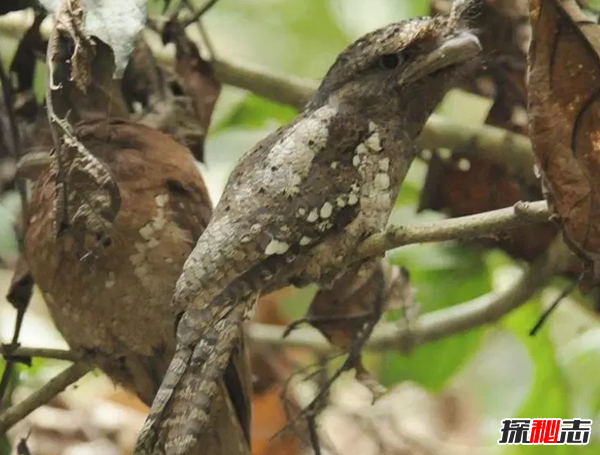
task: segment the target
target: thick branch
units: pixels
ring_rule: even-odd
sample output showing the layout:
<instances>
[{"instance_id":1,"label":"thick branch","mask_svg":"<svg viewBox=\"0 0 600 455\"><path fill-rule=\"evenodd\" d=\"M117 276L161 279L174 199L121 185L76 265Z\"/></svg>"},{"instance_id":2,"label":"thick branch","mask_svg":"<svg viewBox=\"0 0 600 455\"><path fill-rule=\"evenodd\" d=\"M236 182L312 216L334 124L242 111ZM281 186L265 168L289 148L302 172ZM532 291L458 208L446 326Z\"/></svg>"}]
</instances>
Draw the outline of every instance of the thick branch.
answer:
<instances>
[{"instance_id":1,"label":"thick branch","mask_svg":"<svg viewBox=\"0 0 600 455\"><path fill-rule=\"evenodd\" d=\"M408 244L454 240L467 240L484 237L521 225L548 221L550 214L545 200L535 202L519 202L512 207L477 214L410 226L392 227L384 233L373 235L365 240L359 248L357 254L357 260L382 254L388 250Z\"/></svg>"},{"instance_id":2,"label":"thick branch","mask_svg":"<svg viewBox=\"0 0 600 455\"><path fill-rule=\"evenodd\" d=\"M0 414L0 434L3 434L14 425L39 407L47 403L58 394L92 370L92 366L84 362L77 362L66 369L51 380L38 390L19 403L13 406Z\"/></svg>"},{"instance_id":3,"label":"thick branch","mask_svg":"<svg viewBox=\"0 0 600 455\"><path fill-rule=\"evenodd\" d=\"M73 351L61 349L40 348L24 347L20 347L13 349L9 346L0 346L0 355L6 357L21 358L34 357L70 361L76 361L81 358Z\"/></svg>"},{"instance_id":4,"label":"thick branch","mask_svg":"<svg viewBox=\"0 0 600 455\"><path fill-rule=\"evenodd\" d=\"M421 147L431 149L443 148L454 149L459 148L466 153L471 153L483 156L497 163L527 181L532 178L533 156L529 140L524 136L489 126L466 127L434 114L426 124L421 137ZM228 60L223 57L217 57L214 66L217 76L223 83L244 89L275 102L291 105L300 109L312 95L318 86L318 82L299 78L277 75L265 69ZM19 39L33 19L23 12L0 17L0 34L9 35ZM159 39L148 39L149 44L158 60L168 64L173 62L173 53L162 46ZM51 28L47 22L41 29L43 35L48 38Z\"/></svg>"},{"instance_id":5,"label":"thick branch","mask_svg":"<svg viewBox=\"0 0 600 455\"><path fill-rule=\"evenodd\" d=\"M378 351L393 349L406 352L416 346L425 344L467 331L484 324L493 323L531 298L554 275L562 271L569 263L572 254L560 239L557 239L545 255L536 261L506 291L490 293L470 301L447 308L422 315L414 324L407 326L394 323L381 323L375 330L366 346L367 349ZM286 338L282 338L284 327L253 323L248 325L247 332L256 343L272 344L283 346L309 347L318 351L330 351L335 348L315 329L305 328L294 330Z\"/></svg>"}]
</instances>

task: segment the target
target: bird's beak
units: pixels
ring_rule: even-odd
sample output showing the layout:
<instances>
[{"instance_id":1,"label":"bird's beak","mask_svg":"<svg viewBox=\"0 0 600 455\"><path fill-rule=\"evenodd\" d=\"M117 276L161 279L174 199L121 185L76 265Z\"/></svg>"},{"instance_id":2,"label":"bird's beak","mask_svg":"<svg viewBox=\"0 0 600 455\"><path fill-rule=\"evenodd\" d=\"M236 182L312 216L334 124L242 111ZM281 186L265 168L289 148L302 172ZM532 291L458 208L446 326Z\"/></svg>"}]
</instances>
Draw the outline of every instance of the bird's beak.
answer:
<instances>
[{"instance_id":1,"label":"bird's beak","mask_svg":"<svg viewBox=\"0 0 600 455\"><path fill-rule=\"evenodd\" d=\"M472 33L465 31L457 35L445 39L438 47L422 58L417 60L403 72L398 82L402 85L415 81L447 67L464 63L476 56L482 49L479 39Z\"/></svg>"}]
</instances>

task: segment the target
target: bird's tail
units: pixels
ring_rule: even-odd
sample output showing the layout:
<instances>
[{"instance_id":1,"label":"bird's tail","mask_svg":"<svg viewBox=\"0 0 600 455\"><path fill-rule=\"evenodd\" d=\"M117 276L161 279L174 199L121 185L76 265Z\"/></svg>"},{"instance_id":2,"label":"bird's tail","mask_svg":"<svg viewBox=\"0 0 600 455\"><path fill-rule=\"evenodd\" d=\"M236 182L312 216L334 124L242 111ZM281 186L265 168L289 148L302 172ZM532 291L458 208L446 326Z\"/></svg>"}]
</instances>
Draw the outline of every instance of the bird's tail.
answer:
<instances>
[{"instance_id":1,"label":"bird's tail","mask_svg":"<svg viewBox=\"0 0 600 455\"><path fill-rule=\"evenodd\" d=\"M136 446L135 455L149 455L160 452L169 455L187 455L197 451L201 436L219 429L210 428L212 422L211 411L215 396L219 393L225 371L229 363L232 351L239 345L241 337L241 325L244 314L244 305L236 305L223 317L201 331L202 335L195 344L187 343L180 343L161 387L153 403L151 411L144 425Z\"/></svg>"},{"instance_id":2,"label":"bird's tail","mask_svg":"<svg viewBox=\"0 0 600 455\"><path fill-rule=\"evenodd\" d=\"M243 305L238 305L226 317L215 324L209 336L205 337L196 346L192 354L189 367L182 379L178 393L173 398L173 417L179 416L165 446L167 455L188 455L196 447L201 436L214 429L210 428L212 403L219 390L221 381L231 357L231 353L240 342L241 332L241 324L243 320Z\"/></svg>"},{"instance_id":3,"label":"bird's tail","mask_svg":"<svg viewBox=\"0 0 600 455\"><path fill-rule=\"evenodd\" d=\"M158 441L159 433L159 426L165 410L180 380L183 376L192 355L192 348L188 346L178 346L176 351L161 385L154 399L148 416L145 421L136 444L134 452L137 455L151 455Z\"/></svg>"}]
</instances>

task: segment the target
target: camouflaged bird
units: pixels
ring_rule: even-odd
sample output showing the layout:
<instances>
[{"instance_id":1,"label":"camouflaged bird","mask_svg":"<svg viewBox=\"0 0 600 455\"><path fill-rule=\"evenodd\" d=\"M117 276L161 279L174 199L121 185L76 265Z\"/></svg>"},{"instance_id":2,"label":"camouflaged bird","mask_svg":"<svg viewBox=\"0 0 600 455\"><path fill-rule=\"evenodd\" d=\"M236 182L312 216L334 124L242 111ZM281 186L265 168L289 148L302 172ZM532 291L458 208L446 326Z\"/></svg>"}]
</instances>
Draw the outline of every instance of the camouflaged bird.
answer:
<instances>
[{"instance_id":1,"label":"camouflaged bird","mask_svg":"<svg viewBox=\"0 0 600 455\"><path fill-rule=\"evenodd\" d=\"M223 194L207 227L187 261L176 286L174 301L187 307L178 326L176 352L138 441L135 454L165 453L172 455L198 453L198 438L208 429L210 405L218 383L240 338L241 323L259 296L290 284L301 286L313 283L329 288L355 260L356 247L368 236L384 230L401 184L416 153L415 141L428 117L457 78L469 67L481 49L479 41L469 29L466 18L475 2L462 1L455 4L448 17L420 18L392 24L366 35L349 46L335 61L312 100L291 123L268 136L243 156L230 176Z\"/></svg>"},{"instance_id":2,"label":"camouflaged bird","mask_svg":"<svg viewBox=\"0 0 600 455\"><path fill-rule=\"evenodd\" d=\"M150 405L160 386L176 348L175 327L177 314L185 308L170 306L174 286L186 259L210 218L212 206L206 187L189 150L159 131L127 120L102 118L79 123L73 131L93 156L109 170L119 189L121 209L103 238L110 240L101 247L96 246L96 236L82 231L76 223L65 227L57 238L55 231L56 167L45 166L35 180L29 210L30 220L25 236L27 259L33 278L42 291L55 324L73 351L84 356L100 368L115 382L135 393L141 400ZM249 444L250 388L246 359L240 354L219 380L220 393L213 402L211 432L204 432L202 441L205 454L242 453ZM49 141L42 128L37 130L40 147ZM74 190L70 192L72 201L83 192ZM230 439L223 442L223 433Z\"/></svg>"}]
</instances>

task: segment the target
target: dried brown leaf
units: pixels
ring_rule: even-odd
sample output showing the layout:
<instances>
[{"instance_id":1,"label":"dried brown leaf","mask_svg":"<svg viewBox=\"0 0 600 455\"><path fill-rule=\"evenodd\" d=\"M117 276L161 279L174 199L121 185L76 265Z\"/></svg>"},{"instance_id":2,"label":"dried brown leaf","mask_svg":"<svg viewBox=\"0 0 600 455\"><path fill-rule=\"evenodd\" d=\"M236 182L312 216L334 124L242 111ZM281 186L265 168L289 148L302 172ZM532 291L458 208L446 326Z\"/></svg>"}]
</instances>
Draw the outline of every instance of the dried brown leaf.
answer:
<instances>
[{"instance_id":1,"label":"dried brown leaf","mask_svg":"<svg viewBox=\"0 0 600 455\"><path fill-rule=\"evenodd\" d=\"M387 261L371 261L349 271L337 281L331 289L324 289L319 291L314 298L304 319L320 331L333 345L347 350L367 323L376 323L386 309L395 309L407 307L412 305L412 289L407 271L399 267L390 265Z\"/></svg>"},{"instance_id":2,"label":"dried brown leaf","mask_svg":"<svg viewBox=\"0 0 600 455\"><path fill-rule=\"evenodd\" d=\"M573 0L531 0L530 9L533 37L529 53L529 75L528 79L530 131L534 151L542 176L549 204L558 217L565 237L574 252L588 264L588 284L597 283L600 273L600 198L598 178L600 170L600 101L598 97L600 90L600 27L586 17Z\"/></svg>"},{"instance_id":3,"label":"dried brown leaf","mask_svg":"<svg viewBox=\"0 0 600 455\"><path fill-rule=\"evenodd\" d=\"M37 13L32 24L25 33L18 46L10 66L10 72L14 75L17 82L15 89L17 93L33 90L35 67L38 60L42 60L42 57L45 53L47 44L40 32L40 26L46 16L41 13Z\"/></svg>"},{"instance_id":4,"label":"dried brown leaf","mask_svg":"<svg viewBox=\"0 0 600 455\"><path fill-rule=\"evenodd\" d=\"M203 161L204 140L207 134L215 104L221 91L221 84L216 78L212 65L202 58L196 45L186 36L183 28L177 20L167 22L163 31L163 41L167 43L174 42L176 49L176 59L175 66L176 80L171 83L179 86L184 98L177 101L176 118L177 128L174 134L181 142L189 148L197 159Z\"/></svg>"},{"instance_id":5,"label":"dried brown leaf","mask_svg":"<svg viewBox=\"0 0 600 455\"><path fill-rule=\"evenodd\" d=\"M27 261L22 254L18 259L8 291L6 298L13 306L16 309L21 311L27 308L32 295L34 282Z\"/></svg>"},{"instance_id":6,"label":"dried brown leaf","mask_svg":"<svg viewBox=\"0 0 600 455\"><path fill-rule=\"evenodd\" d=\"M160 68L150 48L141 35L135 42L135 46L127 66L125 70L121 84L121 90L130 111L135 112L136 108L135 103L139 103L142 109L149 110L157 103L164 103L167 97L167 88L166 74L164 74L164 69Z\"/></svg>"}]
</instances>

